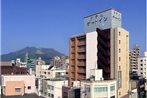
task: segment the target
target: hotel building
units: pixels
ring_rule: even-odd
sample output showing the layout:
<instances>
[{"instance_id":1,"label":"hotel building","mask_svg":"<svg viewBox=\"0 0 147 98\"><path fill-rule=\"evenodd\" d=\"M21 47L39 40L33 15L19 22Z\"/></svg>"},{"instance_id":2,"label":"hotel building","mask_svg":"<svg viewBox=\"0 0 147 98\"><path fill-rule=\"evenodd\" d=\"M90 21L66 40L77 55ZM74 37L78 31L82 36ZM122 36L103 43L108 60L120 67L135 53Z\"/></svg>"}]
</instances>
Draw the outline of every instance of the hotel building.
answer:
<instances>
[{"instance_id":1,"label":"hotel building","mask_svg":"<svg viewBox=\"0 0 147 98\"><path fill-rule=\"evenodd\" d=\"M70 56L69 77L69 85L71 85L73 80L74 81L84 80L90 77L90 69L95 69L95 68L104 70L103 71L103 76L104 80L106 80L115 79L117 83L117 94L118 98L124 97L124 96L128 94L129 84L129 32L121 27L121 13L118 11L114 9L109 9L104 11L90 15L91 16L84 17L84 25L85 33L80 35L72 36L70 39Z\"/></svg>"}]
</instances>

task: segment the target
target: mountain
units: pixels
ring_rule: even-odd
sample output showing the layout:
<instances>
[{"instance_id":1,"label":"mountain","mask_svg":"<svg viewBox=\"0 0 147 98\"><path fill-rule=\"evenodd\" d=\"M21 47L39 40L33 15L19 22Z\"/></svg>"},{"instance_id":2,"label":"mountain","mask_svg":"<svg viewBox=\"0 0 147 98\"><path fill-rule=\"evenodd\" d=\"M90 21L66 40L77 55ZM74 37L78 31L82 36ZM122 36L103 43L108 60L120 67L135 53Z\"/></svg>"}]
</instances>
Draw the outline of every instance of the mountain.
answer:
<instances>
[{"instance_id":1,"label":"mountain","mask_svg":"<svg viewBox=\"0 0 147 98\"><path fill-rule=\"evenodd\" d=\"M28 53L28 57L31 59L38 59L36 58L40 57L47 62L48 62L55 56L66 56L64 54L59 52L56 50L52 48L42 48L30 47L26 47L22 49L17 51L6 54L1 55L1 60L4 61L16 60L16 58L21 58L22 62L23 60L24 62L26 53Z\"/></svg>"}]
</instances>

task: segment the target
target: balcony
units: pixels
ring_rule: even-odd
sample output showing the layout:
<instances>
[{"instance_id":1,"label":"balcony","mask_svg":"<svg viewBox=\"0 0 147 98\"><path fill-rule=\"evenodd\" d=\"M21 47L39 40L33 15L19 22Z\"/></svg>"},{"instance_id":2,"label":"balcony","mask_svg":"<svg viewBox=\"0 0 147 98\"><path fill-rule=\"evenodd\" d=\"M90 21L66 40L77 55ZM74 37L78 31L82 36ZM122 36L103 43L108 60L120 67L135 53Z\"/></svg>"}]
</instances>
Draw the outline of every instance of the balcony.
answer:
<instances>
[{"instance_id":1,"label":"balcony","mask_svg":"<svg viewBox=\"0 0 147 98\"><path fill-rule=\"evenodd\" d=\"M78 59L86 59L86 56L84 55L80 55L79 54Z\"/></svg>"},{"instance_id":2,"label":"balcony","mask_svg":"<svg viewBox=\"0 0 147 98\"><path fill-rule=\"evenodd\" d=\"M86 41L79 41L78 46L86 45Z\"/></svg>"},{"instance_id":3,"label":"balcony","mask_svg":"<svg viewBox=\"0 0 147 98\"><path fill-rule=\"evenodd\" d=\"M75 76L75 74L73 73L71 73L71 78L74 78Z\"/></svg>"},{"instance_id":4,"label":"balcony","mask_svg":"<svg viewBox=\"0 0 147 98\"><path fill-rule=\"evenodd\" d=\"M75 41L73 41L75 40L71 41L70 45L72 46L70 47L75 46Z\"/></svg>"},{"instance_id":5,"label":"balcony","mask_svg":"<svg viewBox=\"0 0 147 98\"><path fill-rule=\"evenodd\" d=\"M75 48L71 48L70 52L71 50L71 53L73 53L75 52Z\"/></svg>"},{"instance_id":6,"label":"balcony","mask_svg":"<svg viewBox=\"0 0 147 98\"><path fill-rule=\"evenodd\" d=\"M70 57L71 59L75 59L75 55L73 53Z\"/></svg>"},{"instance_id":7,"label":"balcony","mask_svg":"<svg viewBox=\"0 0 147 98\"><path fill-rule=\"evenodd\" d=\"M83 80L84 79L85 81L86 77L85 75L79 75L78 78L79 80Z\"/></svg>"},{"instance_id":8,"label":"balcony","mask_svg":"<svg viewBox=\"0 0 147 98\"><path fill-rule=\"evenodd\" d=\"M86 49L85 48L82 48L78 49L78 51L79 53L84 52L86 52Z\"/></svg>"},{"instance_id":9,"label":"balcony","mask_svg":"<svg viewBox=\"0 0 147 98\"><path fill-rule=\"evenodd\" d=\"M82 68L79 68L78 71L78 73L86 73L86 69Z\"/></svg>"},{"instance_id":10,"label":"balcony","mask_svg":"<svg viewBox=\"0 0 147 98\"><path fill-rule=\"evenodd\" d=\"M84 62L78 62L78 66L86 66L86 63Z\"/></svg>"}]
</instances>

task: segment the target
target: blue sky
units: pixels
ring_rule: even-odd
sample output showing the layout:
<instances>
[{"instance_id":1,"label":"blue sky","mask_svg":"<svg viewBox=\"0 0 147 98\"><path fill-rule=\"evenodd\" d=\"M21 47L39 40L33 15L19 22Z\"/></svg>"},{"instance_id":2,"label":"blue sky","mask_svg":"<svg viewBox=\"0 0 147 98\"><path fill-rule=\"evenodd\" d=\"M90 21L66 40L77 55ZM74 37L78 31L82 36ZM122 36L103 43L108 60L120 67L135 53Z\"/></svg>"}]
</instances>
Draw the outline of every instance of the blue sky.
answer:
<instances>
[{"instance_id":1,"label":"blue sky","mask_svg":"<svg viewBox=\"0 0 147 98\"><path fill-rule=\"evenodd\" d=\"M124 28L130 32L130 49L132 48L135 43L136 43L140 46L141 50L141 56L145 50L146 45L145 30L146 30L145 19L146 11L145 0L2 0L2 35L2 54L18 50L27 46L31 46L47 48L54 48L59 51L68 55L69 51L69 40L70 36L80 33L84 33L83 17L109 8L115 8L119 10L122 14L122 22L123 28Z\"/></svg>"}]
</instances>

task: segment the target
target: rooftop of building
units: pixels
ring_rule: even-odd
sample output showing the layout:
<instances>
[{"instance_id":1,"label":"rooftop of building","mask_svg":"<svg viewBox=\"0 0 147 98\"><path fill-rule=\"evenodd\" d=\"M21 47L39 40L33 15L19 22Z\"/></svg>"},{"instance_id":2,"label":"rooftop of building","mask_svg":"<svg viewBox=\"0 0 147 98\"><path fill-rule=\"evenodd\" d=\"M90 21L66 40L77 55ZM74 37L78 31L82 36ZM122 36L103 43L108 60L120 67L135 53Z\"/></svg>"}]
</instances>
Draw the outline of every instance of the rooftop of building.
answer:
<instances>
[{"instance_id":1,"label":"rooftop of building","mask_svg":"<svg viewBox=\"0 0 147 98\"><path fill-rule=\"evenodd\" d=\"M101 11L95 13L84 17L85 18L98 14L111 10L112 10L116 11L120 13L121 12L117 9L113 8L111 8Z\"/></svg>"},{"instance_id":2,"label":"rooftop of building","mask_svg":"<svg viewBox=\"0 0 147 98\"><path fill-rule=\"evenodd\" d=\"M14 77L19 76L35 76L32 74L10 74L12 75L8 74L4 74L6 75L0 75L6 77L11 77L16 76Z\"/></svg>"},{"instance_id":3,"label":"rooftop of building","mask_svg":"<svg viewBox=\"0 0 147 98\"><path fill-rule=\"evenodd\" d=\"M65 81L69 79L66 77L56 77L58 78L49 79L49 78L43 80L54 81Z\"/></svg>"},{"instance_id":4,"label":"rooftop of building","mask_svg":"<svg viewBox=\"0 0 147 98\"><path fill-rule=\"evenodd\" d=\"M71 38L80 37L81 36L85 36L87 34L85 33L81 33L73 35L72 34Z\"/></svg>"},{"instance_id":5,"label":"rooftop of building","mask_svg":"<svg viewBox=\"0 0 147 98\"><path fill-rule=\"evenodd\" d=\"M0 65L3 66L12 66L12 62L10 61L0 61Z\"/></svg>"},{"instance_id":6,"label":"rooftop of building","mask_svg":"<svg viewBox=\"0 0 147 98\"><path fill-rule=\"evenodd\" d=\"M94 83L105 83L116 82L116 80L91 80L87 79L89 80L81 80L81 82L85 82Z\"/></svg>"}]
</instances>

